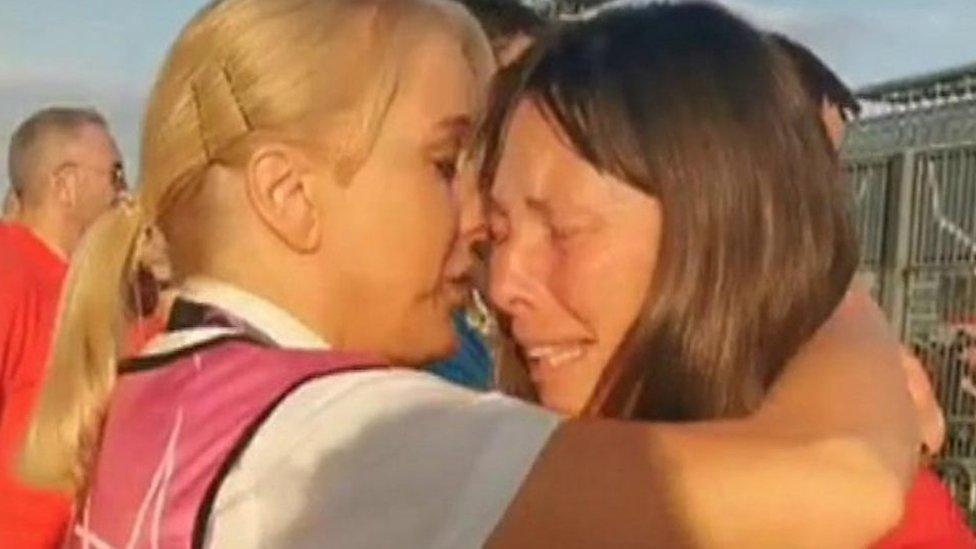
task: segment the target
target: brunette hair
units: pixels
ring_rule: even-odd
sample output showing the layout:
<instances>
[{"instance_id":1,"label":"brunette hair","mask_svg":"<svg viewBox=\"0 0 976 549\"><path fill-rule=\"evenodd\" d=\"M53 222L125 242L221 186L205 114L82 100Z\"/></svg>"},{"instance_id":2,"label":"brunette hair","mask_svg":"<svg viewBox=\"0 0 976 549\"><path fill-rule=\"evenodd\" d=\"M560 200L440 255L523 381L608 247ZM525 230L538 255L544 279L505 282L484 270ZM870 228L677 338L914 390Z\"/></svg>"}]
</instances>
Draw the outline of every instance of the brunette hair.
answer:
<instances>
[{"instance_id":1,"label":"brunette hair","mask_svg":"<svg viewBox=\"0 0 976 549\"><path fill-rule=\"evenodd\" d=\"M644 309L605 371L587 413L626 418L680 420L738 416L753 410L789 359L826 319L845 293L859 260L850 197L817 110L813 108L789 59L767 36L715 4L696 2L619 8L567 26L538 43L521 61L504 71L496 84L494 101L483 128L483 182L490 185L512 115L523 100L532 102L587 162L660 200L664 214L660 253Z\"/></svg>"}]
</instances>

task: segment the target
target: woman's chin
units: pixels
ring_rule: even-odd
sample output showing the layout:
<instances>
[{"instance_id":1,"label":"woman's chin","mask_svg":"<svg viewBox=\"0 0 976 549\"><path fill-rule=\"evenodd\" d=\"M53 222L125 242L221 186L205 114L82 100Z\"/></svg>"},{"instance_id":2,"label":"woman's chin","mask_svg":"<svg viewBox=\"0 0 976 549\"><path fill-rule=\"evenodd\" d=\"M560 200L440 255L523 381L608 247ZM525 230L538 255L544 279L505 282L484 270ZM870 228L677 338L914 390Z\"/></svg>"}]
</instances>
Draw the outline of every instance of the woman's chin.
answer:
<instances>
[{"instance_id":1,"label":"woman's chin","mask_svg":"<svg viewBox=\"0 0 976 549\"><path fill-rule=\"evenodd\" d=\"M539 393L540 404L547 409L569 417L578 417L582 415L586 402L570 395L541 390Z\"/></svg>"},{"instance_id":2,"label":"woman's chin","mask_svg":"<svg viewBox=\"0 0 976 549\"><path fill-rule=\"evenodd\" d=\"M448 359L456 354L460 345L452 326L449 321L445 326L432 327L424 332L415 333L413 337L407 338L408 345L402 346L394 352L387 353L387 357L394 365L409 367L424 367L432 363Z\"/></svg>"}]
</instances>

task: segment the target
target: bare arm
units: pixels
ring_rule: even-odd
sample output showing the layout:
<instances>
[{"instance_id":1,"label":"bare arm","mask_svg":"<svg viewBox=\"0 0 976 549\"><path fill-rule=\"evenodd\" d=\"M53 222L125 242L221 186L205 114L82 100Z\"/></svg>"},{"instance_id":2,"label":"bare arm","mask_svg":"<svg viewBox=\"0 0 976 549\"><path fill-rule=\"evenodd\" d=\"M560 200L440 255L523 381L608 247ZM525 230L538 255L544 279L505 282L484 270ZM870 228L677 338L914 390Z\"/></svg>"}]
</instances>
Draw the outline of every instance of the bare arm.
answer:
<instances>
[{"instance_id":1,"label":"bare arm","mask_svg":"<svg viewBox=\"0 0 976 549\"><path fill-rule=\"evenodd\" d=\"M678 425L663 425L600 421L569 421L554 435L490 540L493 547L698 547L864 547L897 522L917 459L918 428L895 341L889 334L880 313L865 297L853 296L791 364L760 411L745 420Z\"/></svg>"},{"instance_id":2,"label":"bare arm","mask_svg":"<svg viewBox=\"0 0 976 549\"><path fill-rule=\"evenodd\" d=\"M921 426L922 440L929 454L934 455L940 451L945 441L945 419L941 408L936 398L928 375L920 360L912 354L910 350L902 348L902 362L907 377L909 390L912 397Z\"/></svg>"}]
</instances>

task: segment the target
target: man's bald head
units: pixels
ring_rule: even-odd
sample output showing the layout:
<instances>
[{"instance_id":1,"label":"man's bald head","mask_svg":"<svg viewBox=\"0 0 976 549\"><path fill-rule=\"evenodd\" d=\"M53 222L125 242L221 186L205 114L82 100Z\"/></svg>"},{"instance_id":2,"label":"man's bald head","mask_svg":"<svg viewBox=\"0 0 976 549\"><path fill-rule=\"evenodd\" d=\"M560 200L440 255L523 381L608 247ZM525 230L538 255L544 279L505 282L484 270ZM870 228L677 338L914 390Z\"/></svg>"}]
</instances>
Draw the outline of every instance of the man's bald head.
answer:
<instances>
[{"instance_id":1,"label":"man's bald head","mask_svg":"<svg viewBox=\"0 0 976 549\"><path fill-rule=\"evenodd\" d=\"M10 183L19 201L18 222L29 227L63 253L69 255L87 228L122 195L126 186L120 153L104 118L96 111L89 109L55 107L39 111L24 121L13 134L9 150L8 163Z\"/></svg>"},{"instance_id":2,"label":"man's bald head","mask_svg":"<svg viewBox=\"0 0 976 549\"><path fill-rule=\"evenodd\" d=\"M65 150L77 139L85 128L95 126L107 131L107 124L103 116L93 109L61 107L52 107L36 112L19 125L11 138L8 154L8 172L11 185L20 200L30 204L41 200L45 180L60 162L64 162Z\"/></svg>"}]
</instances>

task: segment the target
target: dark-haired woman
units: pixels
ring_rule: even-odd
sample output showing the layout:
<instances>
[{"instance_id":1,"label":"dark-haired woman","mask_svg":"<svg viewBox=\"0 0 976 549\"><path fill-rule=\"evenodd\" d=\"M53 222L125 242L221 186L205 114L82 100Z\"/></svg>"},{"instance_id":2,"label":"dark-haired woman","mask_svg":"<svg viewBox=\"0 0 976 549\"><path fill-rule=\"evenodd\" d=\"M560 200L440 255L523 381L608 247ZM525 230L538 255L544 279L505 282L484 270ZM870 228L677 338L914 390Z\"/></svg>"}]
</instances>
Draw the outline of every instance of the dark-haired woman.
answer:
<instances>
[{"instance_id":1,"label":"dark-haired woman","mask_svg":"<svg viewBox=\"0 0 976 549\"><path fill-rule=\"evenodd\" d=\"M486 169L491 183L489 217L493 237L492 298L508 317L541 404L571 415L677 421L743 417L755 412L773 388L785 365L845 297L858 262L858 245L851 217L852 204L817 107L808 98L790 58L765 35L724 10L710 4L688 3L613 10L568 28L538 46L499 81L497 102L486 126ZM938 514L943 521L925 540L947 547L971 547L972 537L946 494ZM878 413L853 401L841 416ZM931 477L924 477L915 488L932 494ZM797 434L806 429L805 418L797 417ZM756 491L776 489L757 482ZM905 546L895 540L884 547Z\"/></svg>"}]
</instances>

